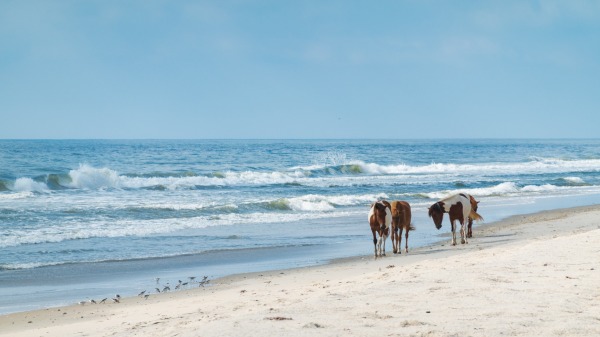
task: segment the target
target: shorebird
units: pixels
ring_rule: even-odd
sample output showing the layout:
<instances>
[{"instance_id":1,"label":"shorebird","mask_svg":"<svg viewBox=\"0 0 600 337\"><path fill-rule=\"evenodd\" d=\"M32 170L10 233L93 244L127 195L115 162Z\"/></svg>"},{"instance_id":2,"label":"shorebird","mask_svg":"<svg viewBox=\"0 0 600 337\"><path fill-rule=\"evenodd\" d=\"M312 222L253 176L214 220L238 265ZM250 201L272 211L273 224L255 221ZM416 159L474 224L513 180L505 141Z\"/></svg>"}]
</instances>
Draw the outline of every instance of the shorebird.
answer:
<instances>
[{"instance_id":1,"label":"shorebird","mask_svg":"<svg viewBox=\"0 0 600 337\"><path fill-rule=\"evenodd\" d=\"M141 292L137 295L140 296L141 296L145 294L146 290L145 290Z\"/></svg>"},{"instance_id":2,"label":"shorebird","mask_svg":"<svg viewBox=\"0 0 600 337\"><path fill-rule=\"evenodd\" d=\"M149 294L145 294L147 295L144 295L144 298L147 300L150 295Z\"/></svg>"},{"instance_id":3,"label":"shorebird","mask_svg":"<svg viewBox=\"0 0 600 337\"><path fill-rule=\"evenodd\" d=\"M159 283L160 279L161 278L157 277L155 279L157 285Z\"/></svg>"},{"instance_id":4,"label":"shorebird","mask_svg":"<svg viewBox=\"0 0 600 337\"><path fill-rule=\"evenodd\" d=\"M155 288L156 292L159 293L161 292L159 288Z\"/></svg>"},{"instance_id":5,"label":"shorebird","mask_svg":"<svg viewBox=\"0 0 600 337\"><path fill-rule=\"evenodd\" d=\"M104 304L107 299L108 298L104 298L98 303L100 303Z\"/></svg>"},{"instance_id":6,"label":"shorebird","mask_svg":"<svg viewBox=\"0 0 600 337\"><path fill-rule=\"evenodd\" d=\"M89 302L92 304L96 304L96 301L94 299L90 299Z\"/></svg>"},{"instance_id":7,"label":"shorebird","mask_svg":"<svg viewBox=\"0 0 600 337\"><path fill-rule=\"evenodd\" d=\"M117 293L115 297L120 300L121 298L122 297L118 294Z\"/></svg>"},{"instance_id":8,"label":"shorebird","mask_svg":"<svg viewBox=\"0 0 600 337\"><path fill-rule=\"evenodd\" d=\"M199 286L205 287L203 286L208 283L209 283L210 280L208 280L208 276L204 276L202 280L202 281L199 282Z\"/></svg>"},{"instance_id":9,"label":"shorebird","mask_svg":"<svg viewBox=\"0 0 600 337\"><path fill-rule=\"evenodd\" d=\"M168 285L164 287L162 291L163 292L169 291L170 289L170 288Z\"/></svg>"},{"instance_id":10,"label":"shorebird","mask_svg":"<svg viewBox=\"0 0 600 337\"><path fill-rule=\"evenodd\" d=\"M191 280L189 281L194 281L196 277L194 276L190 277L187 277Z\"/></svg>"},{"instance_id":11,"label":"shorebird","mask_svg":"<svg viewBox=\"0 0 600 337\"><path fill-rule=\"evenodd\" d=\"M114 304L115 303L120 303L120 302L119 298L112 298Z\"/></svg>"},{"instance_id":12,"label":"shorebird","mask_svg":"<svg viewBox=\"0 0 600 337\"><path fill-rule=\"evenodd\" d=\"M84 306L86 302L85 301L82 301L78 302L78 304L83 306L83 304Z\"/></svg>"}]
</instances>

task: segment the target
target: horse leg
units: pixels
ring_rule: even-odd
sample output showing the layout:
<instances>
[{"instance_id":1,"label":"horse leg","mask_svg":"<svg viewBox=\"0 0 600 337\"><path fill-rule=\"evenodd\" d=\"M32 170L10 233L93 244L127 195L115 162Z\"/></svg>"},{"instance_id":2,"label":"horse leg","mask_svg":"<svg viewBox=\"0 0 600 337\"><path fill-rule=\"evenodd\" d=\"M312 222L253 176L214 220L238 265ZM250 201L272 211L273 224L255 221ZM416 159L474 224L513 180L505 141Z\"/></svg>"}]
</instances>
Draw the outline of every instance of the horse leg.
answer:
<instances>
[{"instance_id":1,"label":"horse leg","mask_svg":"<svg viewBox=\"0 0 600 337\"><path fill-rule=\"evenodd\" d=\"M468 219L469 220L468 223L468 229L467 236L468 238L472 238L472 228L473 220L470 216Z\"/></svg>"},{"instance_id":2,"label":"horse leg","mask_svg":"<svg viewBox=\"0 0 600 337\"><path fill-rule=\"evenodd\" d=\"M466 234L467 228L466 229L467 225L466 226L464 219L461 223L461 244L465 244L468 243L467 240L467 232Z\"/></svg>"},{"instance_id":3,"label":"horse leg","mask_svg":"<svg viewBox=\"0 0 600 337\"><path fill-rule=\"evenodd\" d=\"M406 228L405 237L405 253L408 253L408 240L409 232L409 228ZM410 228L410 225L409 226Z\"/></svg>"},{"instance_id":4,"label":"horse leg","mask_svg":"<svg viewBox=\"0 0 600 337\"><path fill-rule=\"evenodd\" d=\"M456 231L455 220L453 220L451 221L452 237L452 244L454 247L457 243L456 242Z\"/></svg>"},{"instance_id":5,"label":"horse leg","mask_svg":"<svg viewBox=\"0 0 600 337\"><path fill-rule=\"evenodd\" d=\"M395 225L392 231L391 238L393 246L393 252L394 254L398 253L398 248L399 250L398 243L398 233L397 231L398 229Z\"/></svg>"},{"instance_id":6,"label":"horse leg","mask_svg":"<svg viewBox=\"0 0 600 337\"><path fill-rule=\"evenodd\" d=\"M372 230L373 237L374 249L374 253L376 259L377 257L377 241L376 234L375 230Z\"/></svg>"},{"instance_id":7,"label":"horse leg","mask_svg":"<svg viewBox=\"0 0 600 337\"><path fill-rule=\"evenodd\" d=\"M403 227L400 226L399 229L399 233L397 238L398 240L398 254L401 254L401 241L402 241L401 239L402 235Z\"/></svg>"},{"instance_id":8,"label":"horse leg","mask_svg":"<svg viewBox=\"0 0 600 337\"><path fill-rule=\"evenodd\" d=\"M385 251L385 245L387 237L387 235L383 232L380 238L382 241L382 246L381 244L382 250L380 256L386 256Z\"/></svg>"}]
</instances>

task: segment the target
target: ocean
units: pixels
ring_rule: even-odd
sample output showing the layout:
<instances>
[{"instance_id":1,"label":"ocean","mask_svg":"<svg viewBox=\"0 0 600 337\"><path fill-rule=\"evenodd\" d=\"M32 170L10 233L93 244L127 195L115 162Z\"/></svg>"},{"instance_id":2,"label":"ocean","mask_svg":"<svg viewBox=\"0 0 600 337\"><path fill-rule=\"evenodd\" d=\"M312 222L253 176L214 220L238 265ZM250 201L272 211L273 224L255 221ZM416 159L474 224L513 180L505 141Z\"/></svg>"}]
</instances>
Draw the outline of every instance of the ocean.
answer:
<instances>
[{"instance_id":1,"label":"ocean","mask_svg":"<svg viewBox=\"0 0 600 337\"><path fill-rule=\"evenodd\" d=\"M70 304L85 300L135 295L141 291L155 292L154 288L174 287L181 283L194 287L205 276L210 280L233 274L317 265L339 258L362 256L372 259L373 245L367 218L370 204L379 199L408 201L412 205L414 231L410 233L409 247L423 246L448 239L449 225L447 217L439 232L427 215L427 208L439 199L457 192L468 192L480 201L479 212L487 223L518 214L600 203L600 139L563 140L466 140L0 140L0 314ZM386 259L402 259L392 254L388 240ZM472 241L478 240L476 224Z\"/></svg>"}]
</instances>

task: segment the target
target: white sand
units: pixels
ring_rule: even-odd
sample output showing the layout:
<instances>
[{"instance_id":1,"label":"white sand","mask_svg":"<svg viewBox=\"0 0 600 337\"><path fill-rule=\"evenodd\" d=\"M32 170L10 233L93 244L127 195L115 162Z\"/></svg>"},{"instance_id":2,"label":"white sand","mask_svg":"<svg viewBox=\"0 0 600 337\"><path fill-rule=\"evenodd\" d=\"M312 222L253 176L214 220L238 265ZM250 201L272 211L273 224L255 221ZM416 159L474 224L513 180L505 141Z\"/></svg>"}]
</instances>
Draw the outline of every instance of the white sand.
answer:
<instances>
[{"instance_id":1,"label":"white sand","mask_svg":"<svg viewBox=\"0 0 600 337\"><path fill-rule=\"evenodd\" d=\"M555 211L548 213L514 217L506 221L477 228L469 244L452 247L447 243L411 251L408 255L394 256L388 252L388 256L377 260L370 257L352 259L318 267L243 275L214 281L214 286L151 296L146 300L137 297L125 299L119 304L73 306L0 316L0 335L15 336L334 336L600 336L600 205ZM370 252L370 241L365 239L366 251Z\"/></svg>"}]
</instances>

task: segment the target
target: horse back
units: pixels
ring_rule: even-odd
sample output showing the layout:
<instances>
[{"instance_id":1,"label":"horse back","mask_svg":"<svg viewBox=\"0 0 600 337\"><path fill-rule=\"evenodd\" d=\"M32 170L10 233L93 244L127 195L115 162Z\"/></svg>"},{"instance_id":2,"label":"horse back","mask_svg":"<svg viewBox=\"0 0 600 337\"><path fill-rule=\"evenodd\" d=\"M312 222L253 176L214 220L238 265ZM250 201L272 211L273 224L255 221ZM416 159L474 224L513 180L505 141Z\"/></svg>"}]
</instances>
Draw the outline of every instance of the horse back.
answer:
<instances>
[{"instance_id":1,"label":"horse back","mask_svg":"<svg viewBox=\"0 0 600 337\"><path fill-rule=\"evenodd\" d=\"M391 208L392 218L394 225L398 227L402 227L406 228L410 227L411 219L412 217L410 204L405 201L393 201L391 204Z\"/></svg>"}]
</instances>

